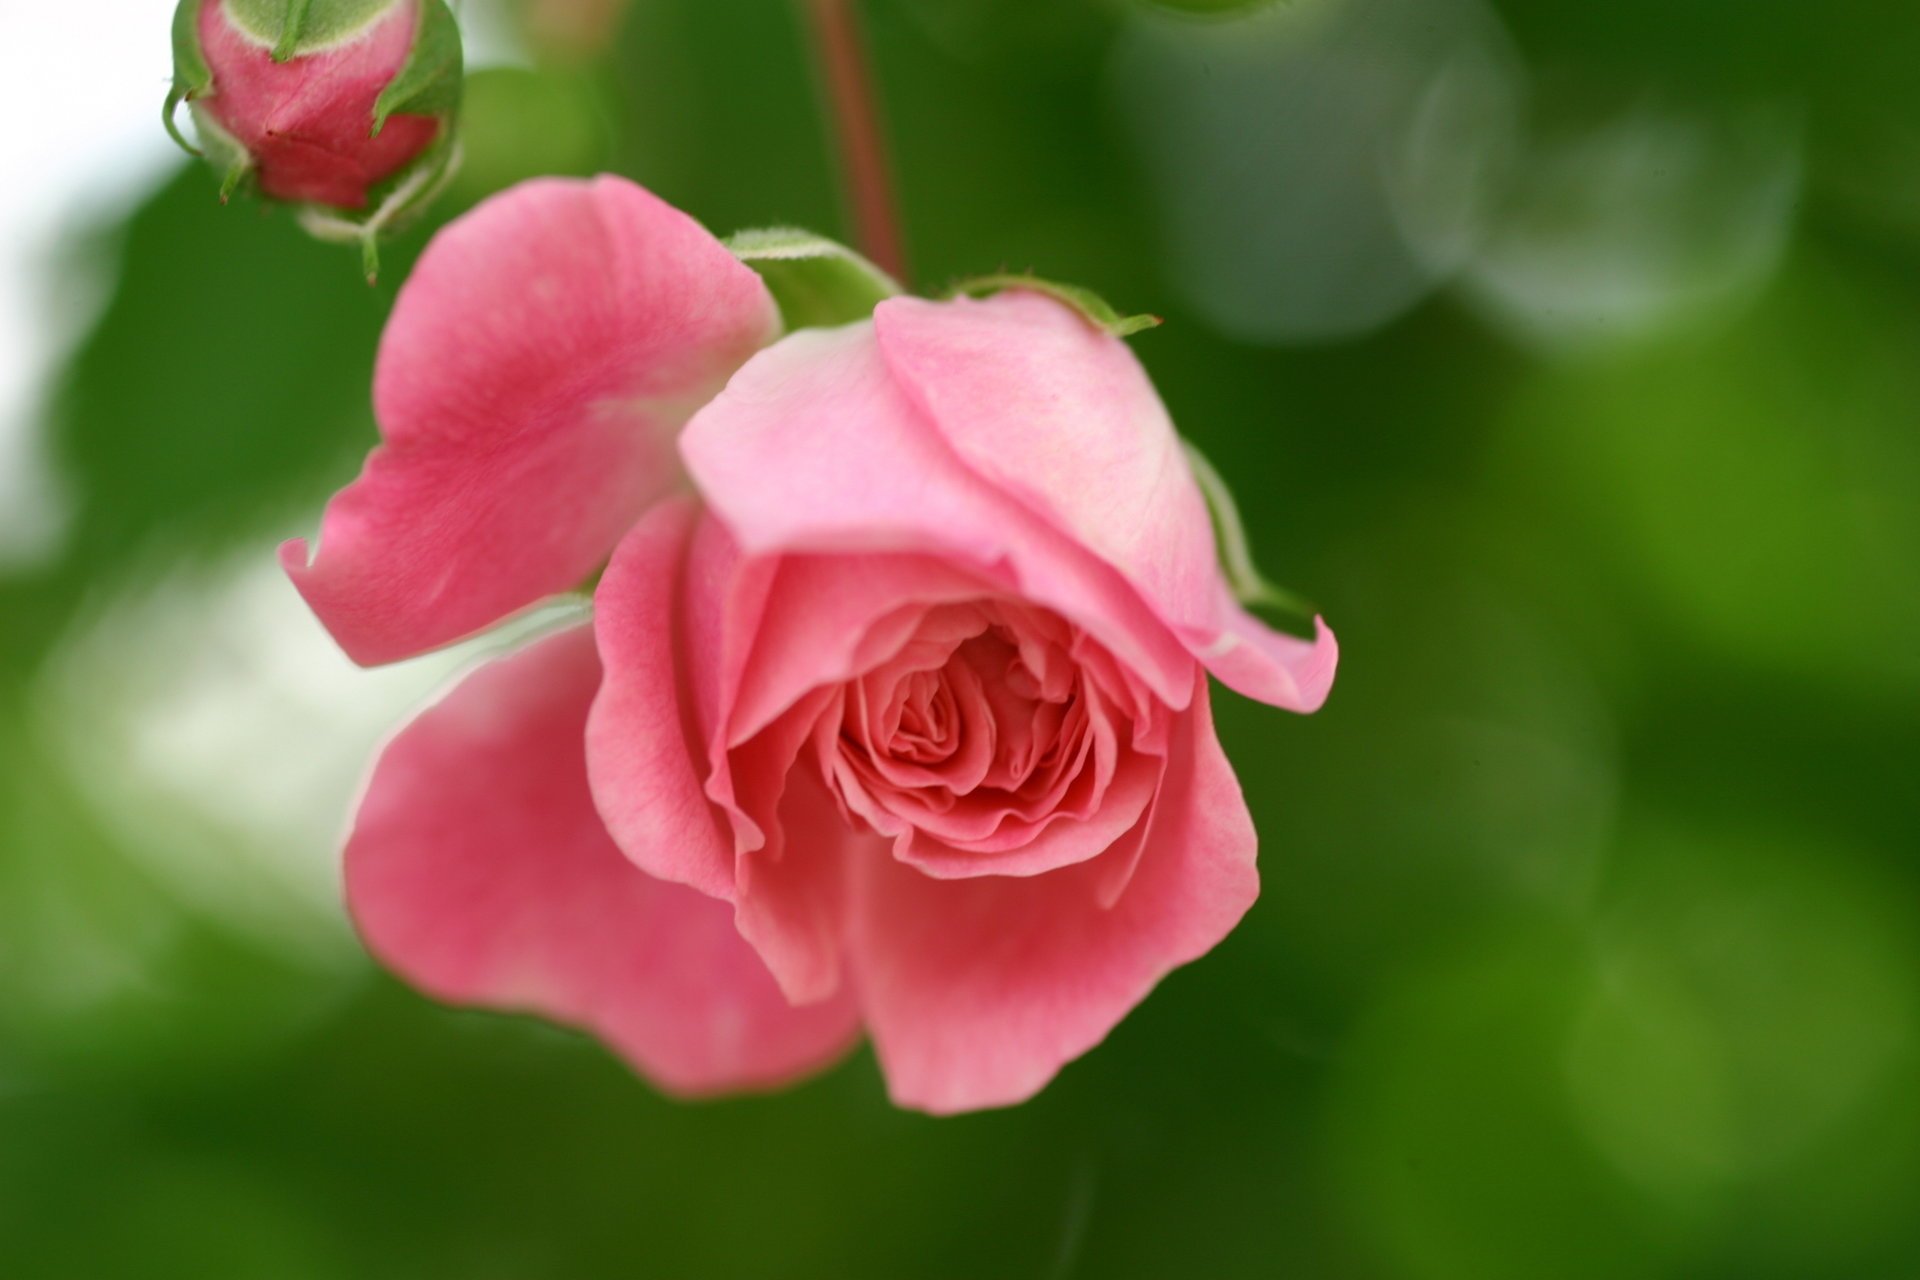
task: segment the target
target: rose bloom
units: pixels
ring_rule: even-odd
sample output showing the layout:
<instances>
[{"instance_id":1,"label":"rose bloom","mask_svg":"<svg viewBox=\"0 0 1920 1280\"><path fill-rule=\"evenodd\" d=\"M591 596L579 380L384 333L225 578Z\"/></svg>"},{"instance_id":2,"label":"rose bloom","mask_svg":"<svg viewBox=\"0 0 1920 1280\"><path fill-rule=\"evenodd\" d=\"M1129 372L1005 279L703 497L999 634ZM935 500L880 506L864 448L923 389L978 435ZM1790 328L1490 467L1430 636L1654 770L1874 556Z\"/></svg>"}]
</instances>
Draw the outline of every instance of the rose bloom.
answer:
<instances>
[{"instance_id":1,"label":"rose bloom","mask_svg":"<svg viewBox=\"0 0 1920 1280\"><path fill-rule=\"evenodd\" d=\"M192 99L192 110L203 131L211 127L245 152L262 192L271 198L351 209L365 208L370 188L401 171L436 140L443 122L430 115L395 114L372 137L377 99L408 62L421 18L421 0L396 0L374 11L357 31L329 46L279 62L272 57L273 35L248 29L229 0L199 0L197 23L200 50L213 77L211 92Z\"/></svg>"},{"instance_id":2,"label":"rose bloom","mask_svg":"<svg viewBox=\"0 0 1920 1280\"><path fill-rule=\"evenodd\" d=\"M1219 943L1256 898L1255 831L1210 719L1208 674L1247 696L1300 712L1319 706L1333 678L1336 644L1324 626L1313 643L1271 632L1236 605L1220 573L1208 511L1167 413L1128 348L1052 297L1017 290L982 301L891 298L859 324L780 335L779 313L758 277L688 218L627 181L535 181L494 199L439 235L402 291L379 354L374 399L385 442L329 508L315 558L297 541L282 556L299 589L349 653L362 662L390 661L469 635L595 574L594 618L482 668L390 742L376 768L345 853L349 907L372 951L425 991L452 1002L535 1011L596 1033L666 1089L688 1094L773 1085L832 1061L866 1032L897 1103L942 1113L1022 1101L1105 1035L1167 972Z\"/></svg>"}]
</instances>

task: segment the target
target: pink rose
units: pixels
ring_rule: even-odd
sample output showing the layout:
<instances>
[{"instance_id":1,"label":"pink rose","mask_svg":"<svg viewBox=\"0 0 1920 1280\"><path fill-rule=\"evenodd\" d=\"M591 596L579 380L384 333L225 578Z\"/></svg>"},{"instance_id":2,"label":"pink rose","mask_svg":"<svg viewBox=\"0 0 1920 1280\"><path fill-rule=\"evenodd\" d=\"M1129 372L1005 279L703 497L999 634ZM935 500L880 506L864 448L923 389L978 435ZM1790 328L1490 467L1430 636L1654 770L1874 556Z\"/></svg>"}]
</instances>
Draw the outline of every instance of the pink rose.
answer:
<instances>
[{"instance_id":1,"label":"pink rose","mask_svg":"<svg viewBox=\"0 0 1920 1280\"><path fill-rule=\"evenodd\" d=\"M1272 705L1311 712L1331 685L1337 648L1272 633L1236 605L1220 573L1207 509L1166 412L1128 348L1052 298L1019 291L980 301L886 300L865 323L780 337L776 309L756 276L690 220L629 183L534 182L493 200L441 234L404 288L381 349L374 396L386 443L328 510L317 559L290 543L285 563L323 621L358 660L389 661L469 634L607 568L594 594L595 620L483 669L396 738L381 759L346 852L350 906L373 951L428 992L456 1002L531 1009L596 1032L667 1088L693 1092L775 1083L826 1062L866 1029L897 1103L942 1113L1021 1101L1094 1044L1170 970L1216 945L1257 896L1254 829L1211 724L1207 675Z\"/></svg>"},{"instance_id":2,"label":"pink rose","mask_svg":"<svg viewBox=\"0 0 1920 1280\"><path fill-rule=\"evenodd\" d=\"M408 69L425 17L444 18L442 0L314 0L292 42L282 45L289 7L277 0L183 0L177 74L181 94L190 102L203 142L218 163L251 175L264 194L275 199L357 210L368 205L370 190L419 158L441 136L458 79L457 36L450 50L429 50L427 55L452 57L451 80L434 102L422 91L395 114L377 119L383 93ZM421 113L422 104L444 108Z\"/></svg>"}]
</instances>

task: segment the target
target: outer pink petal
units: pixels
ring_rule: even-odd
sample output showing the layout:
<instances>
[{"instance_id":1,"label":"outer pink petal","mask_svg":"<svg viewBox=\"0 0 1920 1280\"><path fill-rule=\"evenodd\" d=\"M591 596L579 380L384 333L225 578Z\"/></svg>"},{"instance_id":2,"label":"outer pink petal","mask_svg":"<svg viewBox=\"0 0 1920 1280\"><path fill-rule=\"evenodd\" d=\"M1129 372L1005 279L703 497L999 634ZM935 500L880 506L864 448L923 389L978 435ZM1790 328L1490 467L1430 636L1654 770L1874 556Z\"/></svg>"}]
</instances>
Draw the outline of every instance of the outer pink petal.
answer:
<instances>
[{"instance_id":1,"label":"outer pink petal","mask_svg":"<svg viewBox=\"0 0 1920 1280\"><path fill-rule=\"evenodd\" d=\"M1330 692L1338 664L1338 641L1323 619L1315 618L1316 639L1309 641L1275 631L1245 612L1223 589L1222 622L1218 630L1191 629L1183 633L1190 646L1217 678L1235 691L1268 704L1305 713L1318 710Z\"/></svg>"},{"instance_id":2,"label":"outer pink petal","mask_svg":"<svg viewBox=\"0 0 1920 1280\"><path fill-rule=\"evenodd\" d=\"M718 683L737 621L728 621L744 575L755 577L756 566L739 561L725 532L688 498L661 503L620 544L596 593L596 635L607 671L586 731L588 764L595 801L620 849L645 871L734 904L736 926L762 956L791 1000L811 1003L842 991L840 953L843 845L851 833L831 803L789 778L798 744L812 731L810 721L793 724L791 742L770 755L763 750L773 730L731 756L716 732ZM734 795L737 787L766 811Z\"/></svg>"},{"instance_id":3,"label":"outer pink petal","mask_svg":"<svg viewBox=\"0 0 1920 1280\"><path fill-rule=\"evenodd\" d=\"M281 556L297 586L345 650L362 664L395 660L459 639L589 577L639 514L680 482L673 441L681 425L778 326L777 310L758 277L691 219L630 182L605 177L590 182L550 179L526 183L485 203L437 235L402 291L383 340L375 382L375 406L385 443L369 457L363 475L330 503L312 565L303 542L288 542Z\"/></svg>"},{"instance_id":4,"label":"outer pink petal","mask_svg":"<svg viewBox=\"0 0 1920 1280\"><path fill-rule=\"evenodd\" d=\"M1168 412L1129 347L1054 299L1016 290L983 299L936 303L914 298L889 299L875 310L874 325L885 360L902 389L973 471L1088 548L1117 570L1222 680L1243 693L1296 711L1313 711L1323 702L1336 659L1331 633L1322 628L1322 644L1306 644L1272 632L1239 610L1223 592L1211 519Z\"/></svg>"},{"instance_id":5,"label":"outer pink petal","mask_svg":"<svg viewBox=\"0 0 1920 1280\"><path fill-rule=\"evenodd\" d=\"M1164 623L1111 567L967 468L902 393L880 356L870 324L829 331L809 330L793 334L747 363L719 396L694 416L682 439L682 453L699 489L750 557L793 552L921 552L954 558L1011 594L1048 606L1092 633L1170 705L1181 706L1190 694L1193 659Z\"/></svg>"},{"instance_id":6,"label":"outer pink petal","mask_svg":"<svg viewBox=\"0 0 1920 1280\"><path fill-rule=\"evenodd\" d=\"M898 1104L943 1113L1017 1103L1042 1088L1063 1064L1092 1048L1170 970L1207 952L1229 932L1256 898L1255 835L1236 780L1214 736L1203 678L1176 735L1166 785L1150 818L1145 849L1130 881L1110 908L1099 904L1106 858L1029 879L934 880L885 857L857 859L850 949L867 1021L893 1098Z\"/></svg>"},{"instance_id":7,"label":"outer pink petal","mask_svg":"<svg viewBox=\"0 0 1920 1280\"><path fill-rule=\"evenodd\" d=\"M347 897L366 943L386 963L426 992L448 1002L536 1012L595 1033L667 1090L695 1093L774 1085L816 1069L846 1050L857 1031L850 1001L793 1008L733 925L727 905L647 876L620 855L594 812L585 777L582 733L600 673L590 632L578 627L481 669L399 734L382 755L346 850Z\"/></svg>"},{"instance_id":8,"label":"outer pink petal","mask_svg":"<svg viewBox=\"0 0 1920 1280\"><path fill-rule=\"evenodd\" d=\"M717 639L696 625L694 611L685 608L688 551L701 513L695 500L680 497L657 505L619 545L596 593L595 631L606 673L587 724L586 749L593 794L612 837L637 866L662 879L689 885L712 897L732 900L735 894L734 845L703 789L710 728L703 723L691 692L717 658Z\"/></svg>"}]
</instances>

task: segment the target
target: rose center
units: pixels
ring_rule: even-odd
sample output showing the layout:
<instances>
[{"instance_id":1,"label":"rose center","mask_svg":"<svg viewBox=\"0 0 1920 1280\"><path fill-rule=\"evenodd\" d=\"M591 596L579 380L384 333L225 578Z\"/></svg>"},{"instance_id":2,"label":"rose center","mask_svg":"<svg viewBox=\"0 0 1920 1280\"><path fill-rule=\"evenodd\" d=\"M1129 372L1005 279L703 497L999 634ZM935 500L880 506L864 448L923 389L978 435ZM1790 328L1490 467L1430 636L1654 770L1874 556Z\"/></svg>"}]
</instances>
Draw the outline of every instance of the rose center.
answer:
<instances>
[{"instance_id":1,"label":"rose center","mask_svg":"<svg viewBox=\"0 0 1920 1280\"><path fill-rule=\"evenodd\" d=\"M949 809L956 799L982 792L1015 795L1074 751L1084 730L1084 715L1078 714L1082 683L1073 662L1057 643L1030 634L977 608L935 619L898 657L851 683L841 716L839 755L866 792L892 810L886 796L909 798L912 812Z\"/></svg>"}]
</instances>

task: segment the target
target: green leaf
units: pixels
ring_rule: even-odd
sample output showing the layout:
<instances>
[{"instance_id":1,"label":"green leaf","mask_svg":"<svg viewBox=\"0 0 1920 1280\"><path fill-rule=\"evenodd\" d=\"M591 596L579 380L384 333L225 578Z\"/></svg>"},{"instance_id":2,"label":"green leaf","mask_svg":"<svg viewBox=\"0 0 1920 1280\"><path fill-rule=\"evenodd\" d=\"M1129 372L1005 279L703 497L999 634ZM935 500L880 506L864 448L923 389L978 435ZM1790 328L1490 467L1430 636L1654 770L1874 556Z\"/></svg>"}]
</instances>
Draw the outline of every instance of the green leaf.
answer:
<instances>
[{"instance_id":1,"label":"green leaf","mask_svg":"<svg viewBox=\"0 0 1920 1280\"><path fill-rule=\"evenodd\" d=\"M1024 274L1000 273L971 278L950 287L949 296L983 297L1011 289L1022 289L1042 293L1075 309L1090 323L1115 337L1124 338L1162 324L1161 317L1145 314L1123 316L1100 295L1084 287L1056 282Z\"/></svg>"},{"instance_id":2,"label":"green leaf","mask_svg":"<svg viewBox=\"0 0 1920 1280\"><path fill-rule=\"evenodd\" d=\"M1191 443L1183 441L1190 465L1207 501L1218 541L1222 569L1237 600L1275 629L1306 640L1315 638L1318 609L1307 600L1269 581L1255 565L1246 531L1230 488L1205 455Z\"/></svg>"},{"instance_id":3,"label":"green leaf","mask_svg":"<svg viewBox=\"0 0 1920 1280\"><path fill-rule=\"evenodd\" d=\"M200 46L198 35L198 20L203 0L180 0L173 17L172 36L174 67L172 84L163 107L163 123L170 137L190 155L198 156L202 153L181 132L177 123L177 112L180 105L202 95L211 86L212 75Z\"/></svg>"},{"instance_id":4,"label":"green leaf","mask_svg":"<svg viewBox=\"0 0 1920 1280\"><path fill-rule=\"evenodd\" d=\"M868 318L879 302L904 292L900 284L879 267L846 246L802 229L779 227L741 231L724 242L735 256L759 273L774 296L789 329L840 325Z\"/></svg>"},{"instance_id":5,"label":"green leaf","mask_svg":"<svg viewBox=\"0 0 1920 1280\"><path fill-rule=\"evenodd\" d=\"M376 99L371 136L377 136L391 114L434 115L452 115L459 107L463 85L463 54L460 27L444 0L424 0L418 29L407 62Z\"/></svg>"}]
</instances>

